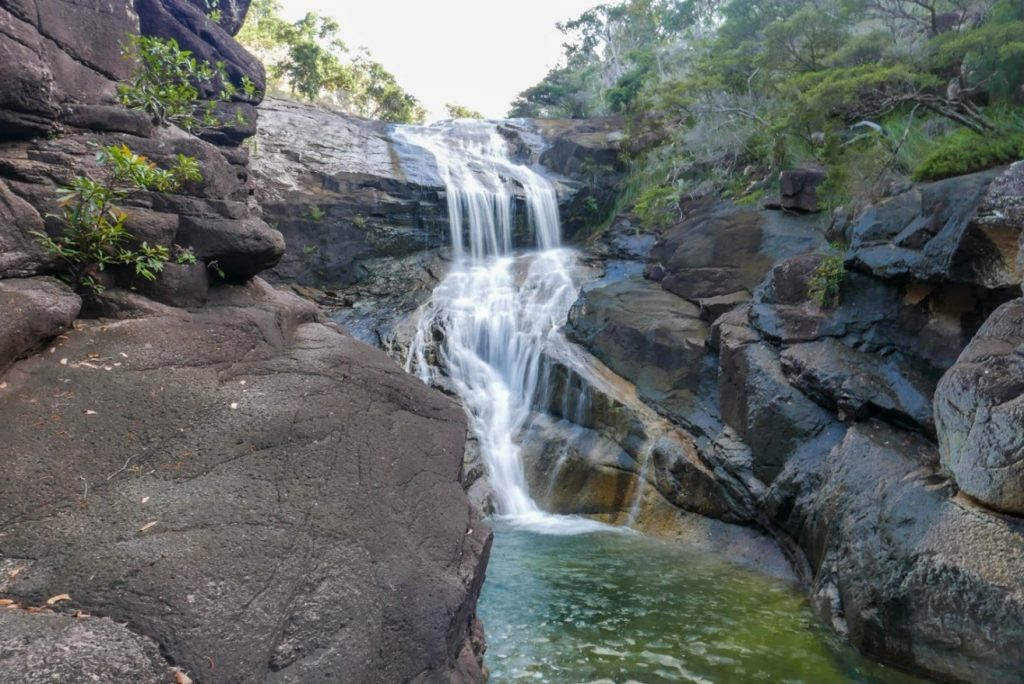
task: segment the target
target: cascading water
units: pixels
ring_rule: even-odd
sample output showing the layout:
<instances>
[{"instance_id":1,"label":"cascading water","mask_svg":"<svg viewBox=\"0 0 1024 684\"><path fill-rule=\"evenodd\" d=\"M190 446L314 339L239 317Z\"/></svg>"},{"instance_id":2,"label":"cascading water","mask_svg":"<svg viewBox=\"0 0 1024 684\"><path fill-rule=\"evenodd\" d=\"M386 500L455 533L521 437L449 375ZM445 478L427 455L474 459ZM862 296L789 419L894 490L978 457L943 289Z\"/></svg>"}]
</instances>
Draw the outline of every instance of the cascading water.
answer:
<instances>
[{"instance_id":1,"label":"cascading water","mask_svg":"<svg viewBox=\"0 0 1024 684\"><path fill-rule=\"evenodd\" d=\"M550 346L565 345L560 329L578 292L571 273L576 255L562 246L556 194L553 185L537 171L509 159L508 144L492 122L452 122L433 127L397 129L396 138L432 152L446 189L454 264L423 309L406 365L427 383L435 379L427 356L437 330L443 338L436 359L466 407L488 468L499 514L523 522L539 523L553 531L573 531L597 525L585 520L547 517L529 494L516 439L528 421L536 392L546 386L541 376L544 371L543 355ZM526 225L534 243L534 250L518 256L513 253L516 197L521 197L526 208Z\"/></svg>"}]
</instances>

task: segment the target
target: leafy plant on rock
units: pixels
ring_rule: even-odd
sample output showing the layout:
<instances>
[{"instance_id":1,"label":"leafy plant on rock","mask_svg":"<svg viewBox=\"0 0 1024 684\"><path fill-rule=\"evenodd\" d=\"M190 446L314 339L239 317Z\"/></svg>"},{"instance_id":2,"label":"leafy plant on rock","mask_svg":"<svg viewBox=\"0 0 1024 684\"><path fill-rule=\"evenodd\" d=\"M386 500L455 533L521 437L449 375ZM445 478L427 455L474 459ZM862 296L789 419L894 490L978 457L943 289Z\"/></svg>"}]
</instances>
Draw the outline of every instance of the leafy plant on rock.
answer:
<instances>
[{"instance_id":1,"label":"leafy plant on rock","mask_svg":"<svg viewBox=\"0 0 1024 684\"><path fill-rule=\"evenodd\" d=\"M813 271L808 281L808 292L811 298L822 308L830 308L838 303L842 284L846 274L845 265L845 249L842 245L832 244L830 248L830 253L824 256L821 262Z\"/></svg>"},{"instance_id":2,"label":"leafy plant on rock","mask_svg":"<svg viewBox=\"0 0 1024 684\"><path fill-rule=\"evenodd\" d=\"M98 163L105 169L105 179L98 180L86 175L76 176L59 194L63 232L56 237L40 232L32 233L44 248L61 259L66 265L65 279L77 289L98 293L104 289L97 276L109 266L128 266L137 276L154 281L170 257L170 250L164 245L133 244L135 238L126 227L128 214L117 205L134 192L145 190L161 192L175 192L188 182L201 180L202 176L195 158L179 154L173 165L164 170L145 157L132 152L125 144L103 147L97 154Z\"/></svg>"},{"instance_id":3,"label":"leafy plant on rock","mask_svg":"<svg viewBox=\"0 0 1024 684\"><path fill-rule=\"evenodd\" d=\"M145 111L151 115L155 123L164 126L174 124L189 132L221 125L215 113L216 101L229 101L239 90L231 81L222 62L214 64L196 58L191 51L182 49L176 40L147 36L132 36L122 48L123 55L134 62L135 66L128 80L118 86L119 101L125 106ZM247 77L243 77L240 89L250 99L258 95L254 83ZM208 87L219 87L217 100L203 98L202 90Z\"/></svg>"}]
</instances>

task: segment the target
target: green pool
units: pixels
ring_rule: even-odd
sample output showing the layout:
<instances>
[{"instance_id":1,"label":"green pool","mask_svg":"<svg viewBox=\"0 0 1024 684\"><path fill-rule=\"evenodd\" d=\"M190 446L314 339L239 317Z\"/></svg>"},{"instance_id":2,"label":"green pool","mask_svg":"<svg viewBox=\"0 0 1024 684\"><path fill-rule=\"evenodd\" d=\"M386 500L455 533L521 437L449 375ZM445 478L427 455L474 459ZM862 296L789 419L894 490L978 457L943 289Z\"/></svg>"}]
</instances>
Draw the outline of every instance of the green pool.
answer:
<instances>
[{"instance_id":1,"label":"green pool","mask_svg":"<svg viewBox=\"0 0 1024 684\"><path fill-rule=\"evenodd\" d=\"M569 536L540 535L496 522L494 546L479 610L485 623L488 645L486 659L492 682L611 683L690 682L724 684L754 682L820 684L842 683L921 684L918 680L870 662L832 638L810 613L802 595L787 585L649 537L609 531Z\"/></svg>"}]
</instances>

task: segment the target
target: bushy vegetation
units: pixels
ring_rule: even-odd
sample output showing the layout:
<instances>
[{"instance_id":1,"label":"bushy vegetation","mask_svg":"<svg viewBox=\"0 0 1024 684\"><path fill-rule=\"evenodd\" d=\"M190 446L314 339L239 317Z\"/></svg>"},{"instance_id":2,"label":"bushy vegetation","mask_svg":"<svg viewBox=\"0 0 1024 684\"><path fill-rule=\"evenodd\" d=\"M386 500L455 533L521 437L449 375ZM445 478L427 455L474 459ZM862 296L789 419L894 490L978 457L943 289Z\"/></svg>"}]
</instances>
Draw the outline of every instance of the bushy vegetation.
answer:
<instances>
[{"instance_id":1,"label":"bushy vegetation","mask_svg":"<svg viewBox=\"0 0 1024 684\"><path fill-rule=\"evenodd\" d=\"M172 255L168 246L137 243L126 227L128 214L118 205L132 193L143 190L173 193L189 182L203 180L198 163L194 157L178 155L173 165L166 169L133 152L125 145L103 147L96 156L105 173L101 180L84 175L76 176L69 185L61 190L59 198L63 230L56 238L38 231L33 234L47 251L59 257L66 266L65 279L77 289L87 292L101 292L103 286L98 278L99 272L111 266L128 266L137 276L154 281ZM194 263L195 257L191 250L176 248L175 259L180 263Z\"/></svg>"},{"instance_id":2,"label":"bushy vegetation","mask_svg":"<svg viewBox=\"0 0 1024 684\"><path fill-rule=\"evenodd\" d=\"M1019 128L996 113L1024 98L1024 4L1018 0L624 0L600 6L559 27L568 36L563 61L540 83L522 93L513 106L512 116L576 117L617 114L625 117L634 170L624 205L634 204L643 224L653 225L672 217L670 209L679 196L718 193L746 202L772 191L779 170L806 165L824 168L828 176L819 196L829 208L871 198L896 178L929 178L975 170L1021 157Z\"/></svg>"},{"instance_id":3,"label":"bushy vegetation","mask_svg":"<svg viewBox=\"0 0 1024 684\"><path fill-rule=\"evenodd\" d=\"M845 249L842 245L832 244L829 251L812 273L808 281L808 293L811 299L822 308L830 308L838 303L841 292L842 284L846 274L845 267Z\"/></svg>"},{"instance_id":4,"label":"bushy vegetation","mask_svg":"<svg viewBox=\"0 0 1024 684\"><path fill-rule=\"evenodd\" d=\"M350 57L348 48L338 35L340 26L333 19L311 12L296 22L288 22L280 16L281 6L279 0L255 0L250 6L245 23L236 38L265 63L268 76L268 90L279 95L288 95L307 101L334 106L358 115L398 123L423 123L426 112L417 99L403 90L391 73L364 50Z\"/></svg>"},{"instance_id":5,"label":"bushy vegetation","mask_svg":"<svg viewBox=\"0 0 1024 684\"><path fill-rule=\"evenodd\" d=\"M920 181L936 180L982 170L1024 158L1024 133L1014 132L1001 135L981 135L969 130L958 130L940 139L914 172L913 178Z\"/></svg>"},{"instance_id":6,"label":"bushy vegetation","mask_svg":"<svg viewBox=\"0 0 1024 684\"><path fill-rule=\"evenodd\" d=\"M123 56L133 61L134 67L128 80L118 85L119 101L127 107L144 110L151 115L155 123L166 126L172 124L191 132L201 129L221 125L215 114L216 100L229 101L239 90L228 77L223 64L214 64L196 59L190 51L181 49L176 40L147 36L131 36L122 47ZM245 76L240 86L243 93L250 98L256 96L256 86ZM220 94L214 99L204 98L201 89L214 89Z\"/></svg>"}]
</instances>

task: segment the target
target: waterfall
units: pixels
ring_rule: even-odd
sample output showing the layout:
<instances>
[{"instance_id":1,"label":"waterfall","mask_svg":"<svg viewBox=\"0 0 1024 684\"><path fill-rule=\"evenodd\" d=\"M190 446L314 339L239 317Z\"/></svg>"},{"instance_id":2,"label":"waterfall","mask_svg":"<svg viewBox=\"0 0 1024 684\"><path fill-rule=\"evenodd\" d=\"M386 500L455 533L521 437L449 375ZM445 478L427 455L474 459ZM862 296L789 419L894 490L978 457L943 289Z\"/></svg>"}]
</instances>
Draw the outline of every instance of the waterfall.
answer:
<instances>
[{"instance_id":1,"label":"waterfall","mask_svg":"<svg viewBox=\"0 0 1024 684\"><path fill-rule=\"evenodd\" d=\"M426 149L433 155L446 190L454 263L423 309L405 366L427 383L439 380L428 356L437 334L442 338L436 349L436 362L464 403L488 469L498 514L514 519L545 520L550 528L552 517L543 513L529 493L516 439L530 417L535 394L545 388L543 353L551 345L566 345L560 329L578 292L572 276L575 254L561 245L561 233L555 188L543 175L509 158L509 146L494 123L459 121L428 127L402 127L393 132L397 140ZM533 242L533 248L517 256L512 250L517 196L526 205L526 223Z\"/></svg>"}]
</instances>

